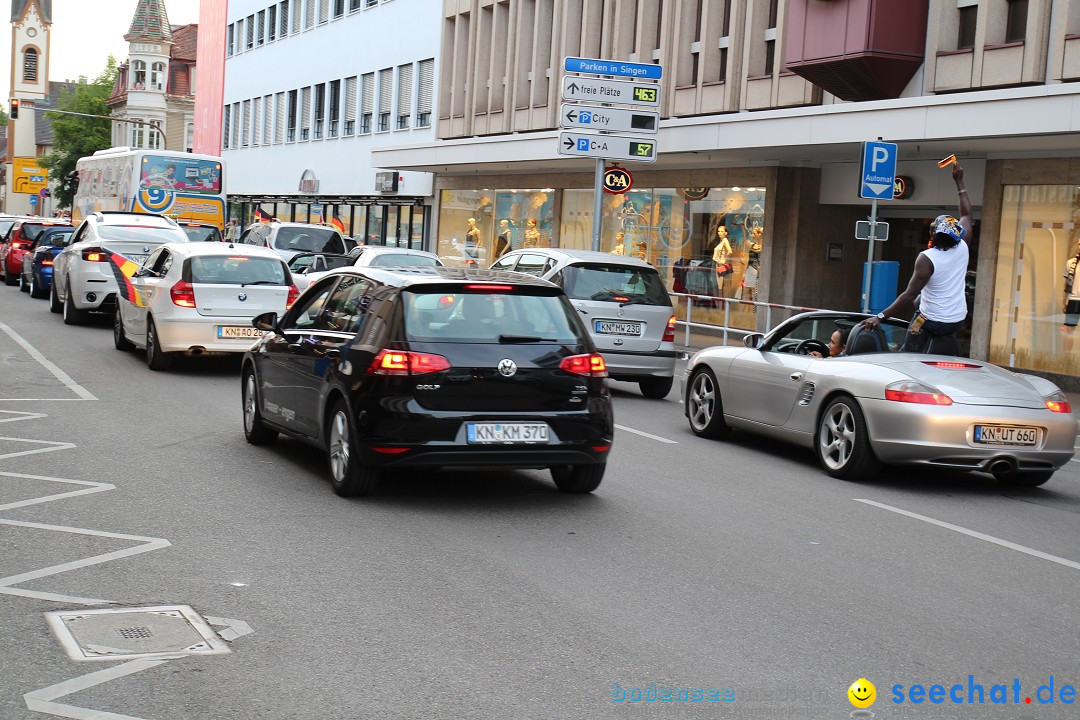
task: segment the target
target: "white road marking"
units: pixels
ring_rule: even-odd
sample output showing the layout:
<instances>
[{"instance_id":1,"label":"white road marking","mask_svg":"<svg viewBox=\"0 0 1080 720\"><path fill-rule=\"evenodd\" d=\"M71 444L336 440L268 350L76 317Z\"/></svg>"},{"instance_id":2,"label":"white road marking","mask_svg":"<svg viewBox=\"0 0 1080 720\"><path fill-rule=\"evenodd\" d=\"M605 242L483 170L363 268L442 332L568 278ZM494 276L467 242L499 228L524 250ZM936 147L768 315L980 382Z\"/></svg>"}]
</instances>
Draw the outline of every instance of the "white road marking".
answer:
<instances>
[{"instance_id":1,"label":"white road marking","mask_svg":"<svg viewBox=\"0 0 1080 720\"><path fill-rule=\"evenodd\" d=\"M47 415L42 413L0 410L0 413L11 415L17 415L21 417L0 418L0 423L34 419L47 417Z\"/></svg>"},{"instance_id":2,"label":"white road marking","mask_svg":"<svg viewBox=\"0 0 1080 720\"><path fill-rule=\"evenodd\" d=\"M948 529L1010 549L1059 564L1080 571L1080 562L1066 559L1005 540L956 525L867 499L855 499L856 501L916 519Z\"/></svg>"},{"instance_id":3,"label":"white road marking","mask_svg":"<svg viewBox=\"0 0 1080 720\"><path fill-rule=\"evenodd\" d=\"M0 331L4 332L23 348L37 361L73 392L83 400L98 400L95 396L80 385L56 365L50 361L41 353L6 324L0 323Z\"/></svg>"},{"instance_id":4,"label":"white road marking","mask_svg":"<svg viewBox=\"0 0 1080 720\"><path fill-rule=\"evenodd\" d=\"M24 694L23 699L29 710L77 720L142 720L136 717L78 707L55 702L59 698L160 665L169 660L163 659L141 659L128 662L49 686L45 688Z\"/></svg>"},{"instance_id":5,"label":"white road marking","mask_svg":"<svg viewBox=\"0 0 1080 720\"><path fill-rule=\"evenodd\" d=\"M218 631L218 635L223 639L230 642L239 637L253 633L253 629L245 622L240 620L207 616L205 619L209 624L216 626L227 626L225 630Z\"/></svg>"},{"instance_id":6,"label":"white road marking","mask_svg":"<svg viewBox=\"0 0 1080 720\"><path fill-rule=\"evenodd\" d=\"M614 427L618 429L652 439L663 443L672 444L678 444L678 442L642 431L621 425L615 424Z\"/></svg>"},{"instance_id":7,"label":"white road marking","mask_svg":"<svg viewBox=\"0 0 1080 720\"><path fill-rule=\"evenodd\" d=\"M16 478L48 481L85 486L85 489L44 496L27 500L17 501L5 504L0 504L0 511L53 501L60 499L115 489L113 485L106 483L65 479L53 477L5 472L0 472L0 476Z\"/></svg>"},{"instance_id":8,"label":"white road marking","mask_svg":"<svg viewBox=\"0 0 1080 720\"><path fill-rule=\"evenodd\" d=\"M25 443L31 443L50 446L50 447L0 454L0 459L6 459L14 457L51 452L59 450L70 449L76 447L73 443L36 440L22 438L6 437L0 436L0 441L7 441Z\"/></svg>"}]
</instances>

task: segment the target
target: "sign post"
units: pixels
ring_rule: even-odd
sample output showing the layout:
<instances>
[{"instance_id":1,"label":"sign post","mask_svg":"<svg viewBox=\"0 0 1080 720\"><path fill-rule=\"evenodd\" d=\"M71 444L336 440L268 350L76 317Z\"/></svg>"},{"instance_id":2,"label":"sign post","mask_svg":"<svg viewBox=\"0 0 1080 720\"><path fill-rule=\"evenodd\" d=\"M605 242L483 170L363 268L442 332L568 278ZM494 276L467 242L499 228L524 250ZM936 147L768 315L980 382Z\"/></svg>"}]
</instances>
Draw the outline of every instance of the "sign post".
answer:
<instances>
[{"instance_id":1,"label":"sign post","mask_svg":"<svg viewBox=\"0 0 1080 720\"><path fill-rule=\"evenodd\" d=\"M864 292L862 300L862 312L869 313L873 260L877 221L877 200L893 199L898 146L894 143L885 143L879 138L877 142L871 141L864 142L860 182L860 197L872 199L869 223L868 253L864 277Z\"/></svg>"},{"instance_id":2,"label":"sign post","mask_svg":"<svg viewBox=\"0 0 1080 720\"><path fill-rule=\"evenodd\" d=\"M561 99L569 101L594 101L600 105L563 104L560 109L561 126L573 132L560 132L558 154L595 158L592 249L599 252L605 184L605 164L610 159L645 162L655 162L657 153L656 142L650 138L607 134L613 132L654 135L658 132L659 113L610 107L614 104L658 107L660 103L661 80L663 69L661 65L598 59L567 57L564 61L564 72L578 75L564 74ZM658 82L636 82L632 80L612 80L607 77L619 77L654 80ZM603 78L589 78L581 75L608 76ZM582 130L599 131L596 135Z\"/></svg>"}]
</instances>

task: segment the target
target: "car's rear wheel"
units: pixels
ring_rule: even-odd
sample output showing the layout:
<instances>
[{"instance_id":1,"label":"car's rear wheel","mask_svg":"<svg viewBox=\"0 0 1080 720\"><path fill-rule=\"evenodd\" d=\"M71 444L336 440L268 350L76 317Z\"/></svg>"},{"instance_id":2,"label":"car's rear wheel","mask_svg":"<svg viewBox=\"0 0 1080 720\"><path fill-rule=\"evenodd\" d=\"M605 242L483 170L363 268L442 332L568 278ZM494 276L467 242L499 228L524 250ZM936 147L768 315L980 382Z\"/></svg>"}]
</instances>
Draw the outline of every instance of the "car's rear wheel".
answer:
<instances>
[{"instance_id":1,"label":"car's rear wheel","mask_svg":"<svg viewBox=\"0 0 1080 720\"><path fill-rule=\"evenodd\" d=\"M76 325L83 324L86 320L87 312L76 308L74 304L70 290L70 282L69 285L69 292L65 299L63 306L63 320L66 325Z\"/></svg>"},{"instance_id":2,"label":"car's rear wheel","mask_svg":"<svg viewBox=\"0 0 1080 720\"><path fill-rule=\"evenodd\" d=\"M1010 487L1037 487L1042 485L1049 481L1054 473L1053 469L1046 471L1024 472L1017 471L1006 473L1001 473L995 474L995 479L999 482Z\"/></svg>"},{"instance_id":3,"label":"car's rear wheel","mask_svg":"<svg viewBox=\"0 0 1080 720\"><path fill-rule=\"evenodd\" d=\"M648 379L639 381L639 385L642 395L647 398L654 399L665 399L672 388L674 377L654 377Z\"/></svg>"},{"instance_id":4,"label":"car's rear wheel","mask_svg":"<svg viewBox=\"0 0 1080 720\"><path fill-rule=\"evenodd\" d=\"M29 283L28 283L24 274L21 271L18 279L19 291L28 293L30 289Z\"/></svg>"},{"instance_id":5,"label":"car's rear wheel","mask_svg":"<svg viewBox=\"0 0 1080 720\"><path fill-rule=\"evenodd\" d=\"M152 370L159 371L167 370L173 365L173 354L162 351L160 344L160 340L153 319L148 317L147 322L146 357L147 366Z\"/></svg>"},{"instance_id":6,"label":"car's rear wheel","mask_svg":"<svg viewBox=\"0 0 1080 720\"><path fill-rule=\"evenodd\" d=\"M551 468L551 473L555 484L560 491L566 493L575 493L579 494L593 492L600 484L606 469L606 463L599 464L560 466Z\"/></svg>"},{"instance_id":7,"label":"car's rear wheel","mask_svg":"<svg viewBox=\"0 0 1080 720\"><path fill-rule=\"evenodd\" d=\"M730 433L730 428L724 420L722 402L714 374L707 368L703 367L694 371L690 380L685 401L690 425L693 432L700 437L719 439Z\"/></svg>"},{"instance_id":8,"label":"car's rear wheel","mask_svg":"<svg viewBox=\"0 0 1080 720\"><path fill-rule=\"evenodd\" d=\"M254 370L248 370L244 376L242 388L243 414L245 436L250 445L266 445L274 443L278 439L279 432L266 427L263 423L259 406L258 387Z\"/></svg>"},{"instance_id":9,"label":"car's rear wheel","mask_svg":"<svg viewBox=\"0 0 1080 720\"><path fill-rule=\"evenodd\" d=\"M328 455L332 486L336 494L344 497L368 495L375 490L381 476L381 469L361 464L358 456L359 446L357 442L354 424L345 401L339 398L334 404L328 417L327 440Z\"/></svg>"},{"instance_id":10,"label":"car's rear wheel","mask_svg":"<svg viewBox=\"0 0 1080 720\"><path fill-rule=\"evenodd\" d=\"M135 346L127 339L124 330L119 305L118 305L114 312L113 325L113 333L114 345L117 350L125 351L130 350Z\"/></svg>"},{"instance_id":11,"label":"car's rear wheel","mask_svg":"<svg viewBox=\"0 0 1080 720\"><path fill-rule=\"evenodd\" d=\"M61 313L63 306L59 299L57 292L57 286L54 277L54 280L50 287L49 308L52 313Z\"/></svg>"},{"instance_id":12,"label":"car's rear wheel","mask_svg":"<svg viewBox=\"0 0 1080 720\"><path fill-rule=\"evenodd\" d=\"M42 292L37 280L36 273L35 275L32 271L30 281L29 291L31 298L40 299L45 297L45 293Z\"/></svg>"},{"instance_id":13,"label":"car's rear wheel","mask_svg":"<svg viewBox=\"0 0 1080 720\"><path fill-rule=\"evenodd\" d=\"M17 282L17 278L9 271L5 269L3 278L4 282L7 286L14 286Z\"/></svg>"},{"instance_id":14,"label":"car's rear wheel","mask_svg":"<svg viewBox=\"0 0 1080 720\"><path fill-rule=\"evenodd\" d=\"M840 396L831 401L820 419L816 447L819 460L824 470L832 477L849 480L872 480L880 470L881 464L874 454L869 441L869 434L864 416L858 403L849 396Z\"/></svg>"}]
</instances>

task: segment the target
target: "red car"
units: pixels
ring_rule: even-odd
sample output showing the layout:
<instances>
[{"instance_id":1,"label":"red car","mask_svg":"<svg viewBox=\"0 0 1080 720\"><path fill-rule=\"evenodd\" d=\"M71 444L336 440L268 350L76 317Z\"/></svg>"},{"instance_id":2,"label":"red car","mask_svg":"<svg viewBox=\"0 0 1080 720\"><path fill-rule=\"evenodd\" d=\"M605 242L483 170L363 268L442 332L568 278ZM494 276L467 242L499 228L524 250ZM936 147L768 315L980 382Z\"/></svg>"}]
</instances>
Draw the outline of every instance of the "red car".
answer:
<instances>
[{"instance_id":1,"label":"red car","mask_svg":"<svg viewBox=\"0 0 1080 720\"><path fill-rule=\"evenodd\" d=\"M23 220L17 221L8 234L6 239L0 246L0 269L3 273L4 283L10 286L16 284L22 271L24 253L33 251L38 237L45 228L59 226L72 226L67 220L41 218L39 219Z\"/></svg>"}]
</instances>

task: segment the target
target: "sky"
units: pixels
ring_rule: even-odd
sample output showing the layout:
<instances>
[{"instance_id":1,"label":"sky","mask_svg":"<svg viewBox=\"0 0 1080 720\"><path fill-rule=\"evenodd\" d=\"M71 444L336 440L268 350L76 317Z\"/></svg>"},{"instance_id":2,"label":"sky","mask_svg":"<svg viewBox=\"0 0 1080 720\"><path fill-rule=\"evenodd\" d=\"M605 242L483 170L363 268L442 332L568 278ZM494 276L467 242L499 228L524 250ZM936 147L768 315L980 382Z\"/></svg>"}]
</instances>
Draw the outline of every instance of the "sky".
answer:
<instances>
[{"instance_id":1,"label":"sky","mask_svg":"<svg viewBox=\"0 0 1080 720\"><path fill-rule=\"evenodd\" d=\"M81 74L93 79L103 71L109 54L113 54L119 62L126 58L128 45L122 36L128 31L138 0L53 0L53 19L50 55L49 81L77 80ZM199 0L164 0L171 25L198 22ZM0 33L0 84L3 88L3 98L9 98L11 51L11 33L9 29ZM0 0L0 5L9 23L11 3Z\"/></svg>"}]
</instances>

